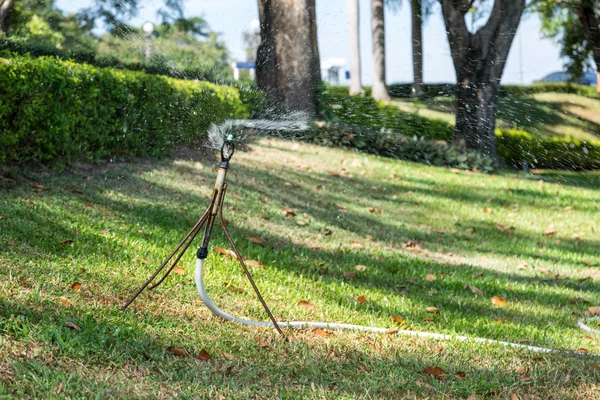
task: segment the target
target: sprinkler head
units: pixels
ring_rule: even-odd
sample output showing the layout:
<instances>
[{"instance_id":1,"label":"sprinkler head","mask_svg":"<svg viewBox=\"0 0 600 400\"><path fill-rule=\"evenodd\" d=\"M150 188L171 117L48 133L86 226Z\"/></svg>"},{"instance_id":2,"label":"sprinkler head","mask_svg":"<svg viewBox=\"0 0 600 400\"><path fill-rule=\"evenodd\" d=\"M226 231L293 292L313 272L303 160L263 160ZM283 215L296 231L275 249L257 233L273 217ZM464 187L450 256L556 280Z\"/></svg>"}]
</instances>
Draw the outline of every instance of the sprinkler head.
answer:
<instances>
[{"instance_id":1,"label":"sprinkler head","mask_svg":"<svg viewBox=\"0 0 600 400\"><path fill-rule=\"evenodd\" d=\"M234 138L232 134L230 134L228 135L226 140L230 142L233 141Z\"/></svg>"},{"instance_id":2,"label":"sprinkler head","mask_svg":"<svg viewBox=\"0 0 600 400\"><path fill-rule=\"evenodd\" d=\"M233 140L233 135L230 134L224 142L221 148L221 161L220 166L223 168L228 168L229 161L230 161L232 156L233 156L235 148Z\"/></svg>"}]
</instances>

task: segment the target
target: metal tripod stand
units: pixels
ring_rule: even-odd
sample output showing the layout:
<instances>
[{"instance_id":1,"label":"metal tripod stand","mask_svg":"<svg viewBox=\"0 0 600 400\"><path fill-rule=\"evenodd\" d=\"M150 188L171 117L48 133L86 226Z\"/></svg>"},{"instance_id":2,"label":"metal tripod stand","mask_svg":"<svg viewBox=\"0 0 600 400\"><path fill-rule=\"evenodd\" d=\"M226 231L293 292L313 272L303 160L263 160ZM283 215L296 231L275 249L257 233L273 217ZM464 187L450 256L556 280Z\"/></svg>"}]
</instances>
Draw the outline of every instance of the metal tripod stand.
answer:
<instances>
[{"instance_id":1,"label":"metal tripod stand","mask_svg":"<svg viewBox=\"0 0 600 400\"><path fill-rule=\"evenodd\" d=\"M271 312L253 279L243 259L237 249L234 242L225 225L223 217L223 204L228 185L225 182L229 163L233 155L235 149L233 138L230 134L221 149L221 159L215 185L209 206L200 218L172 252L163 262L159 267L148 279L129 299L121 308L125 309L147 288L150 290L154 289L164 282L167 277L173 270L203 227L204 227L204 233L202 243L197 252L197 258L203 260L207 258L208 254L208 248L214 224L217 217L238 261L242 267L258 298L273 324L273 325L282 336L285 336L278 323ZM152 283L170 261L172 263L159 281L153 284Z\"/></svg>"}]
</instances>

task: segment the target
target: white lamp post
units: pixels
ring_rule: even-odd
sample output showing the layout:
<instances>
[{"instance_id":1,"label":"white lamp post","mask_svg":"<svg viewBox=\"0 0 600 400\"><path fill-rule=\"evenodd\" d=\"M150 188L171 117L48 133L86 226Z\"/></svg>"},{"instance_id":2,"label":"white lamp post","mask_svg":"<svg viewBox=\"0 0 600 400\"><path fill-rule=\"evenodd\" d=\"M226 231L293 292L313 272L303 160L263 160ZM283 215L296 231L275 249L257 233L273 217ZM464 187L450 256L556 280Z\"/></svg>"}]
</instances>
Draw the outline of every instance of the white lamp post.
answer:
<instances>
[{"instance_id":1,"label":"white lamp post","mask_svg":"<svg viewBox=\"0 0 600 400\"><path fill-rule=\"evenodd\" d=\"M146 62L148 62L151 56L151 37L154 30L154 26L151 22L147 22L143 24L142 29L144 33L146 44L146 53L145 51Z\"/></svg>"}]
</instances>

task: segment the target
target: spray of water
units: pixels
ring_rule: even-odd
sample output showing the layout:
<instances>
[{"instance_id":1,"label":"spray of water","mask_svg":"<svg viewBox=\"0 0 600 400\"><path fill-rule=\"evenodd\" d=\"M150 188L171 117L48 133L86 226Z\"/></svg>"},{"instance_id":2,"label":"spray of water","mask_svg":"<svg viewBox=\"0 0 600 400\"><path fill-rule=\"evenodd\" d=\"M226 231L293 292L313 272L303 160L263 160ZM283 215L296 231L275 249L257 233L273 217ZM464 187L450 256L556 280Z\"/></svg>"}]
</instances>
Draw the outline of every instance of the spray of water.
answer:
<instances>
[{"instance_id":1,"label":"spray of water","mask_svg":"<svg viewBox=\"0 0 600 400\"><path fill-rule=\"evenodd\" d=\"M245 120L242 119L228 120L220 124L212 124L208 130L208 138L210 147L217 150L221 148L225 140L228 135L233 135L237 143L246 143L252 138L258 135L263 134L273 135L282 137L289 136L297 137L297 134L306 131L310 128L310 119L307 114L300 112L289 112L291 113L278 114L275 119L267 119Z\"/></svg>"}]
</instances>

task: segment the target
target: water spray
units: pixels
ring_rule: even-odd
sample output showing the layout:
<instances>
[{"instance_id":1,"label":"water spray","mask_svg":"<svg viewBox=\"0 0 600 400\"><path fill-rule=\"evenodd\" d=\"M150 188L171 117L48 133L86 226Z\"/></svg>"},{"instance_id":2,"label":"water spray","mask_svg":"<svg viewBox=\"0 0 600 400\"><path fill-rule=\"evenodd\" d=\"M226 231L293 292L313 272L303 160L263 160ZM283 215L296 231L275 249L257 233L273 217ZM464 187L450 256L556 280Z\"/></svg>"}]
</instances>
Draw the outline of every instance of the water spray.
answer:
<instances>
[{"instance_id":1,"label":"water spray","mask_svg":"<svg viewBox=\"0 0 600 400\"><path fill-rule=\"evenodd\" d=\"M202 242L196 253L195 281L197 291L203 302L212 313L225 320L252 326L274 327L285 338L282 328L316 328L334 330L349 330L380 333L388 333L387 328L356 325L328 322L313 322L303 321L281 322L277 321L265 301L226 227L223 216L223 205L227 189L226 178L230 162L235 151L234 136L228 133L234 128L247 127L261 127L274 130L281 129L291 125L280 125L273 121L261 121L231 120L219 126L213 125L209 131L209 138L213 147L220 145L221 160L218 165L217 177L209 205L205 212L168 257L163 262L159 267L121 308L125 309L149 286L149 290L155 289L167 278L204 226L204 232ZM236 317L222 310L212 301L205 288L203 277L203 266L209 252L209 245L215 221L217 218L227 238L238 261L270 320L270 321L254 321ZM407 330L400 330L395 334L406 336L444 340L469 341L479 343L492 344L538 352L550 353L559 352L576 354L577 353L490 339L459 335L450 335L428 332L423 332ZM600 321L597 317L579 319L577 323L580 328L586 332L600 335L600 330L592 328L587 325L588 321ZM160 280L151 286L150 285L171 260L171 264ZM300 123L292 126L291 130L303 130L304 125ZM587 355L596 356L600 355L588 353Z\"/></svg>"}]
</instances>

